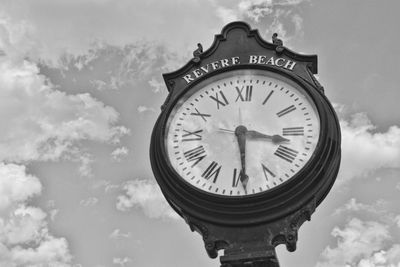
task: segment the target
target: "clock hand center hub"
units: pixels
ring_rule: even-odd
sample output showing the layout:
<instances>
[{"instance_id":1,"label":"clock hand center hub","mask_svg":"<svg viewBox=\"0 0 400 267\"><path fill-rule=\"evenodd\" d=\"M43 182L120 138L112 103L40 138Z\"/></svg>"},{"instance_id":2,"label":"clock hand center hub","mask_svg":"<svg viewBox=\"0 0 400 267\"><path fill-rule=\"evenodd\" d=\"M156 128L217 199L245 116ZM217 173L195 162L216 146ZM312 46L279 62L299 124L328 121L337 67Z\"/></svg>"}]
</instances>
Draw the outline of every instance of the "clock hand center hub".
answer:
<instances>
[{"instance_id":1,"label":"clock hand center hub","mask_svg":"<svg viewBox=\"0 0 400 267\"><path fill-rule=\"evenodd\" d=\"M247 130L248 129L244 126L242 125L240 125L236 127L235 131L235 135L239 137L239 136L244 135L246 134Z\"/></svg>"}]
</instances>

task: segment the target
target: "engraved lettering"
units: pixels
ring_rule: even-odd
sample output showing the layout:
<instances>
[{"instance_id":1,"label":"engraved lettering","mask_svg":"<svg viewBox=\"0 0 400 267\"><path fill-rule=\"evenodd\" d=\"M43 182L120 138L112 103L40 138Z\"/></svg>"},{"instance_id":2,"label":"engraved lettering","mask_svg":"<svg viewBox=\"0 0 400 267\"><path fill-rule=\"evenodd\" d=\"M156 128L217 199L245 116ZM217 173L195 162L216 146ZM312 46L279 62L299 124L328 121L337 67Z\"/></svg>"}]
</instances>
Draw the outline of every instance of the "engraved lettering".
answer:
<instances>
[{"instance_id":1,"label":"engraved lettering","mask_svg":"<svg viewBox=\"0 0 400 267\"><path fill-rule=\"evenodd\" d=\"M257 64L257 63L258 59L257 61L258 56L252 55L250 55L249 62L251 64Z\"/></svg>"},{"instance_id":2,"label":"engraved lettering","mask_svg":"<svg viewBox=\"0 0 400 267\"><path fill-rule=\"evenodd\" d=\"M228 67L229 66L228 59L224 59L220 60L220 61L222 69L224 67Z\"/></svg>"},{"instance_id":3,"label":"engraved lettering","mask_svg":"<svg viewBox=\"0 0 400 267\"><path fill-rule=\"evenodd\" d=\"M293 70L293 69L296 64L296 62L289 60L288 60L285 65L284 68L291 70Z\"/></svg>"},{"instance_id":4,"label":"engraved lettering","mask_svg":"<svg viewBox=\"0 0 400 267\"><path fill-rule=\"evenodd\" d=\"M189 83L195 79L193 78L192 78L190 74L188 74L184 76L183 79L188 83Z\"/></svg>"},{"instance_id":5,"label":"engraved lettering","mask_svg":"<svg viewBox=\"0 0 400 267\"><path fill-rule=\"evenodd\" d=\"M203 70L206 74L207 73L209 72L208 68L209 70L209 65L208 64L205 66L203 66L199 69Z\"/></svg>"},{"instance_id":6,"label":"engraved lettering","mask_svg":"<svg viewBox=\"0 0 400 267\"><path fill-rule=\"evenodd\" d=\"M275 64L276 66L283 67L285 60L284 58L278 58L277 60L276 58ZM281 61L283 61L281 65L279 62Z\"/></svg>"},{"instance_id":7,"label":"engraved lettering","mask_svg":"<svg viewBox=\"0 0 400 267\"><path fill-rule=\"evenodd\" d=\"M203 74L199 69L195 69L193 72L193 73L195 76L197 78L203 75Z\"/></svg>"},{"instance_id":8,"label":"engraved lettering","mask_svg":"<svg viewBox=\"0 0 400 267\"><path fill-rule=\"evenodd\" d=\"M265 64L275 65L274 59L272 56Z\"/></svg>"},{"instance_id":9,"label":"engraved lettering","mask_svg":"<svg viewBox=\"0 0 400 267\"><path fill-rule=\"evenodd\" d=\"M266 56L260 55L262 56L258 56L258 60L257 63L260 64L265 64Z\"/></svg>"},{"instance_id":10,"label":"engraved lettering","mask_svg":"<svg viewBox=\"0 0 400 267\"><path fill-rule=\"evenodd\" d=\"M239 57L232 57L232 65L240 64L240 62Z\"/></svg>"},{"instance_id":11,"label":"engraved lettering","mask_svg":"<svg viewBox=\"0 0 400 267\"><path fill-rule=\"evenodd\" d=\"M212 62L211 65L214 70L218 69L219 67L218 62L216 61L214 62Z\"/></svg>"}]
</instances>

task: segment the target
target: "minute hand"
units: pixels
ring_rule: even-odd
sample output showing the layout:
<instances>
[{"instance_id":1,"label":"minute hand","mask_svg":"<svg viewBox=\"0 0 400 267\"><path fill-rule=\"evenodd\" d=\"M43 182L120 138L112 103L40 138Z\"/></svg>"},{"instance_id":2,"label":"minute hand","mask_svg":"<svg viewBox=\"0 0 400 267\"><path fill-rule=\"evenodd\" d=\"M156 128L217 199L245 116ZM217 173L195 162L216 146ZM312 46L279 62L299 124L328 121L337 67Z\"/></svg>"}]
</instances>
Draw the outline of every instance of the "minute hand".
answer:
<instances>
[{"instance_id":1,"label":"minute hand","mask_svg":"<svg viewBox=\"0 0 400 267\"><path fill-rule=\"evenodd\" d=\"M246 133L246 137L248 137L254 139L265 139L270 140L274 143L288 142L290 140L278 135L268 135L261 133L257 131L252 130L248 130Z\"/></svg>"}]
</instances>

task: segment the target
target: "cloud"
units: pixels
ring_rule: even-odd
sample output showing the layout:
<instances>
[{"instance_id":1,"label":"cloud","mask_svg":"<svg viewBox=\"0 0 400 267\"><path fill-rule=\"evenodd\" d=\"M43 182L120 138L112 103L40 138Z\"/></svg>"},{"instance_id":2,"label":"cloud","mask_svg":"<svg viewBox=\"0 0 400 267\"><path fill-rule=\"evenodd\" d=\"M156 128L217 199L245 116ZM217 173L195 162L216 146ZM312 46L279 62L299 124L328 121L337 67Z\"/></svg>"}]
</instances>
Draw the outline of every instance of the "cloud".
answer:
<instances>
[{"instance_id":1,"label":"cloud","mask_svg":"<svg viewBox=\"0 0 400 267\"><path fill-rule=\"evenodd\" d=\"M42 187L40 181L34 176L26 174L26 167L14 164L5 164L2 162L0 162L0 211L8 208L12 205L17 202L24 202L30 198L41 193Z\"/></svg>"},{"instance_id":2,"label":"cloud","mask_svg":"<svg viewBox=\"0 0 400 267\"><path fill-rule=\"evenodd\" d=\"M377 222L369 221L365 222L353 217L343 229L336 227L333 229L332 234L337 240L337 244L335 248L328 247L322 252L321 256L322 260L315 266L320 267L333 267L354 266L353 263L358 263L361 259L370 257L375 252L381 249L390 238L388 226Z\"/></svg>"},{"instance_id":3,"label":"cloud","mask_svg":"<svg viewBox=\"0 0 400 267\"><path fill-rule=\"evenodd\" d=\"M126 233L122 233L120 229L115 229L109 236L110 239L115 239L130 238L131 236L131 232Z\"/></svg>"},{"instance_id":4,"label":"cloud","mask_svg":"<svg viewBox=\"0 0 400 267\"><path fill-rule=\"evenodd\" d=\"M343 228L338 227L334 227L332 234L336 239L336 246L329 246L324 249L320 256L320 260L316 265L316 267L391 267L396 267L400 266L400 245L398 242L398 235L400 227L400 215L389 211L390 207L396 209L385 200L378 200L372 204L366 204L358 202L353 198L342 207L336 210L335 215L341 214L348 211L350 215L359 214L363 213L369 217L375 217L376 221L370 220L364 221L358 218L352 217Z\"/></svg>"},{"instance_id":5,"label":"cloud","mask_svg":"<svg viewBox=\"0 0 400 267\"><path fill-rule=\"evenodd\" d=\"M115 257L117 258L113 258L113 264L119 265L123 267L124 265L125 267L127 263L132 262L132 259L128 257L121 258Z\"/></svg>"},{"instance_id":6,"label":"cloud","mask_svg":"<svg viewBox=\"0 0 400 267\"><path fill-rule=\"evenodd\" d=\"M53 209L49 211L50 216L50 220L53 221L55 221L55 219L59 212L59 209Z\"/></svg>"},{"instance_id":7,"label":"cloud","mask_svg":"<svg viewBox=\"0 0 400 267\"><path fill-rule=\"evenodd\" d=\"M64 55L58 66L53 66L44 64L40 64L42 73L46 73L57 83L61 84L63 91L80 90L79 87L85 88L87 91L91 91L97 95L104 95L105 91L112 91L117 98L121 94L134 93L136 97L142 98L133 100L141 104L148 103L149 99L144 97L147 95L153 98L153 93L158 93L166 90L165 84L158 79L161 78L160 73L169 72L177 68L188 59L182 56L180 57L164 44L142 41L138 41L133 43L122 46L116 46L105 44L91 46L89 52L79 55L68 54Z\"/></svg>"},{"instance_id":8,"label":"cloud","mask_svg":"<svg viewBox=\"0 0 400 267\"><path fill-rule=\"evenodd\" d=\"M340 171L338 177L337 184L344 184L355 178L365 177L372 172L382 168L400 168L400 129L397 125L392 126L385 132L376 132L372 123L364 113L358 113L351 116L350 120L340 120L342 135L342 158Z\"/></svg>"},{"instance_id":9,"label":"cloud","mask_svg":"<svg viewBox=\"0 0 400 267\"><path fill-rule=\"evenodd\" d=\"M400 266L400 245L397 244L387 250L381 250L372 254L370 257L362 259L358 264L357 267L396 267Z\"/></svg>"},{"instance_id":10,"label":"cloud","mask_svg":"<svg viewBox=\"0 0 400 267\"><path fill-rule=\"evenodd\" d=\"M334 211L333 215L338 215L343 213L344 212L357 212L364 211L373 214L375 214L383 216L387 214L388 201L381 199L370 205L358 202L355 198L351 198L344 206L339 208Z\"/></svg>"},{"instance_id":11,"label":"cloud","mask_svg":"<svg viewBox=\"0 0 400 267\"><path fill-rule=\"evenodd\" d=\"M1 54L5 54L14 59L20 60L29 55L29 54L33 54L38 53L39 44L38 43L34 36L35 34L35 29L28 22L23 20L17 21L14 20L8 16L1 12L0 13L0 48Z\"/></svg>"},{"instance_id":12,"label":"cloud","mask_svg":"<svg viewBox=\"0 0 400 267\"><path fill-rule=\"evenodd\" d=\"M123 187L125 194L118 196L118 201L116 206L118 210L123 211L127 211L133 208L137 207L141 208L148 217L153 218L167 218L174 219L178 218L178 216L167 203L162 194L161 191L156 183L148 180L132 180L125 183Z\"/></svg>"},{"instance_id":13,"label":"cloud","mask_svg":"<svg viewBox=\"0 0 400 267\"><path fill-rule=\"evenodd\" d=\"M38 240L43 233L42 230L46 231L45 226L45 219L47 215L40 209L35 207L27 207L23 205L19 205L16 209L9 213L7 222L3 222L1 233L2 238L3 242L11 245L15 245L19 243L24 243L28 242L32 240Z\"/></svg>"},{"instance_id":14,"label":"cloud","mask_svg":"<svg viewBox=\"0 0 400 267\"><path fill-rule=\"evenodd\" d=\"M115 161L119 161L123 158L127 156L129 152L128 148L124 147L118 147L120 148L116 148L113 152L112 150L111 156Z\"/></svg>"},{"instance_id":15,"label":"cloud","mask_svg":"<svg viewBox=\"0 0 400 267\"><path fill-rule=\"evenodd\" d=\"M71 259L68 249L66 240L63 238L55 238L50 236L42 241L37 247L33 248L24 248L21 246L17 246L10 250L6 250L8 249L0 243L0 266L15 267L23 266L36 267L51 266L64 267L68 267L72 266L69 263Z\"/></svg>"},{"instance_id":16,"label":"cloud","mask_svg":"<svg viewBox=\"0 0 400 267\"><path fill-rule=\"evenodd\" d=\"M300 38L304 35L303 28L303 19L301 15L301 6L305 3L310 1L306 0L280 0L276 1L268 0L243 0L235 5L224 6L219 3L215 2L217 16L225 23L226 23L238 20L250 21L258 25L261 31L265 31L266 36L272 36L273 32L277 32L281 38L284 38L284 44L291 41L291 40Z\"/></svg>"},{"instance_id":17,"label":"cloud","mask_svg":"<svg viewBox=\"0 0 400 267\"><path fill-rule=\"evenodd\" d=\"M94 181L93 185L91 186L95 189L102 188L104 187L104 191L105 193L109 193L111 191L119 189L122 186L118 184L112 184L111 181L107 180L100 180L98 181Z\"/></svg>"},{"instance_id":18,"label":"cloud","mask_svg":"<svg viewBox=\"0 0 400 267\"><path fill-rule=\"evenodd\" d=\"M79 1L61 0L55 2L51 0L43 0L34 3L28 0L18 1L1 1L0 8L3 12L4 24L12 33L6 53L10 53L13 49L18 50L18 54L34 59L43 58L58 61L60 54L69 53L76 55L84 54L94 42L103 42L113 45L120 46L142 40L161 42L178 51L187 51L187 42L194 46L202 36L210 37L208 29L215 27L217 20L214 10L214 6L208 1L199 2L195 0L180 0L174 4L164 1L149 0L145 2L141 1L121 0L116 5L114 1L101 1L83 0ZM202 20L203 27L196 29L196 34L193 34L193 24ZM171 29L176 29L175 33L171 33ZM15 30L12 25L18 25ZM189 23L181 23L185 20ZM202 12L197 12L201 8ZM147 14L151 14L151 18Z\"/></svg>"},{"instance_id":19,"label":"cloud","mask_svg":"<svg viewBox=\"0 0 400 267\"><path fill-rule=\"evenodd\" d=\"M159 81L159 80L154 77L152 77L148 82L148 84L152 87L152 91L155 93L157 93L165 91L165 87L166 88L164 83Z\"/></svg>"},{"instance_id":20,"label":"cloud","mask_svg":"<svg viewBox=\"0 0 400 267\"><path fill-rule=\"evenodd\" d=\"M139 105L137 109L139 113L148 112L155 112L157 111L153 108L144 106L141 105L140 107Z\"/></svg>"},{"instance_id":21,"label":"cloud","mask_svg":"<svg viewBox=\"0 0 400 267\"><path fill-rule=\"evenodd\" d=\"M91 207L96 205L99 201L99 199L95 197L89 197L89 198L81 200L79 204L84 207Z\"/></svg>"},{"instance_id":22,"label":"cloud","mask_svg":"<svg viewBox=\"0 0 400 267\"><path fill-rule=\"evenodd\" d=\"M39 70L35 64L27 61L23 61L15 63L4 59L0 64L0 119L2 123L2 130L0 134L0 161L21 162L36 160L46 161L51 160L58 160L64 157L78 159L83 163L82 173L86 172L85 167L91 158L81 152L79 142L87 140L110 143L118 143L121 136L130 132L124 127L115 125L118 120L119 114L112 108L105 105L88 94L68 95L62 92L55 90L46 78L39 74Z\"/></svg>"},{"instance_id":23,"label":"cloud","mask_svg":"<svg viewBox=\"0 0 400 267\"><path fill-rule=\"evenodd\" d=\"M31 266L35 267L48 266L69 266L72 258L68 249L67 239L54 237L50 233L46 219L47 215L44 211L36 207L29 206L27 202L31 197L40 194L42 188L38 178L26 173L25 167L14 164L8 164L0 163L0 266L14 267L21 266Z\"/></svg>"},{"instance_id":24,"label":"cloud","mask_svg":"<svg viewBox=\"0 0 400 267\"><path fill-rule=\"evenodd\" d=\"M240 16L239 12L236 10L222 6L218 6L216 10L216 15L226 24L230 22L240 20L239 16Z\"/></svg>"}]
</instances>

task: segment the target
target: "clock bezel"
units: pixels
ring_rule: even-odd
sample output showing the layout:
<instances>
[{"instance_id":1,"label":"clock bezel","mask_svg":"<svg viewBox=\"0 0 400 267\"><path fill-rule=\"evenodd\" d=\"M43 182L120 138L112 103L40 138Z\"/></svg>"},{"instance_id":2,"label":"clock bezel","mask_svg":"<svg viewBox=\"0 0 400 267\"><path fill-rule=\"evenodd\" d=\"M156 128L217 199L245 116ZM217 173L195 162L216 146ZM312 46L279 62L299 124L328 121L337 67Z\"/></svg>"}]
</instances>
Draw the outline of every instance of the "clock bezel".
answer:
<instances>
[{"instance_id":1,"label":"clock bezel","mask_svg":"<svg viewBox=\"0 0 400 267\"><path fill-rule=\"evenodd\" d=\"M335 143L340 137L340 131L332 121L338 121L332 107L323 94L316 88L291 72L266 65L241 64L212 72L203 76L178 92L174 92L172 96L166 104L165 109L159 118L154 128L152 137L151 158L153 171L158 172L156 176L158 182L161 186L162 191L168 201L181 216L189 215L210 222L227 225L240 225L257 224L262 222L271 221L284 216L298 209L315 196L317 203L321 202L332 185L335 179L340 159L340 150L336 149ZM249 195L231 196L219 195L204 191L190 184L176 172L168 158L165 142L166 129L169 117L178 101L200 83L206 80L234 70L254 70L270 72L283 76L303 89L308 96L313 102L317 110L320 122L320 131L318 141L314 151L308 162L292 177L276 187L256 194ZM329 165L322 163L330 161Z\"/></svg>"}]
</instances>

